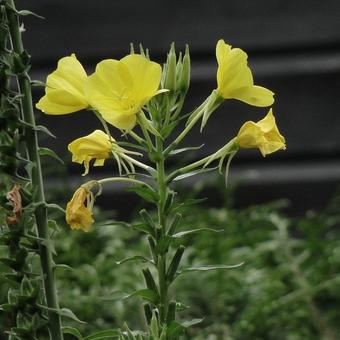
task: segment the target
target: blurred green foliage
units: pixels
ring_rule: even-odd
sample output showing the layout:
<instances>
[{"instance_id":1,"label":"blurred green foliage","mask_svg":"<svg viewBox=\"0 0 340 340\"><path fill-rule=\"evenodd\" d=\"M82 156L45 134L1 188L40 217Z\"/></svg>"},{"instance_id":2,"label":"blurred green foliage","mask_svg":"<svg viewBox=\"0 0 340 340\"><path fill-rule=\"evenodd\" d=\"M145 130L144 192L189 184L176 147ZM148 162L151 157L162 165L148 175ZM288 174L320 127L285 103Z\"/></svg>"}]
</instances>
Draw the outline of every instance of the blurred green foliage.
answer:
<instances>
[{"instance_id":1,"label":"blurred green foliage","mask_svg":"<svg viewBox=\"0 0 340 340\"><path fill-rule=\"evenodd\" d=\"M340 311L340 195L336 195L324 211L317 213L309 211L302 217L288 218L283 212L287 202L283 201L240 209L233 209L230 196L225 197L223 204L218 208L205 207L201 205L184 207L182 212L184 217L180 230L206 227L225 230L223 233L205 232L190 235L178 241L189 247L185 253L181 268L222 263L230 265L245 262L240 268L202 273L188 273L179 276L172 289L184 304L182 313L183 319L205 317L203 322L188 330L187 339L207 340L228 339L273 339L277 340L322 339L338 339ZM115 262L132 255L148 255L147 245L142 234L125 224L107 220L104 213L96 213L97 224L89 233L73 232L65 226L57 233L56 246L58 253L57 261L73 268L60 267L57 272L61 306L69 308L86 324L73 324L85 334L100 330L121 327L126 320L131 329L145 328L139 321L143 320L142 301L138 298L120 299L124 294L143 287L143 278L141 274L142 262L127 262L119 265ZM73 325L68 319L65 324Z\"/></svg>"}]
</instances>

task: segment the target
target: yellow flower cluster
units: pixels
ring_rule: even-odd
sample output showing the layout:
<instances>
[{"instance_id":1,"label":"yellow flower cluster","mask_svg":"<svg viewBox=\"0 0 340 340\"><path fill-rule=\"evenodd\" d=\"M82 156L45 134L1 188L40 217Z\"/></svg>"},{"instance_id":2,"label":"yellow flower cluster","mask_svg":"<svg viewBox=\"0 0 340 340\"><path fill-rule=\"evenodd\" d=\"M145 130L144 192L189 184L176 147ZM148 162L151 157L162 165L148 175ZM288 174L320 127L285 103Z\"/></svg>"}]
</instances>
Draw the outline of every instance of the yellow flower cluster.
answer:
<instances>
[{"instance_id":1,"label":"yellow flower cluster","mask_svg":"<svg viewBox=\"0 0 340 340\"><path fill-rule=\"evenodd\" d=\"M139 54L130 54L120 60L108 59L98 63L94 73L88 76L83 67L74 54L59 60L57 69L48 76L46 81L45 94L35 106L45 113L53 115L63 115L86 109L92 110L103 120L121 130L129 131L136 125L137 115L154 96L168 90L160 89L162 74L162 69L160 65ZM261 107L268 107L274 103L273 92L263 87L254 84L253 76L247 61L247 54L239 48L233 48L221 39L216 44L216 56L218 65L217 76L217 89L213 91L212 104L220 103L225 99L236 99L251 105ZM84 176L88 173L90 162L94 159L94 166L103 166L106 159L113 155L120 166L120 157L130 162L132 158L123 153L134 153L120 148L112 137L100 130L96 130L90 134L77 139L70 143L68 148L72 155L72 161L83 164L85 168ZM245 122L232 142L234 147L249 148L258 148L263 156L285 148L285 140L278 130L271 108L267 115L261 120L256 123L252 121ZM72 229L81 229L87 231L93 223L92 213L93 195L88 188L81 187L74 194L66 209L66 220ZM216 106L209 103L203 110L203 126ZM142 125L148 120L138 119L138 123ZM217 155L224 155L225 151L223 147ZM190 74L188 69L185 74ZM139 117L145 117L142 113ZM226 152L230 153L228 147ZM173 66L173 70L178 69Z\"/></svg>"}]
</instances>

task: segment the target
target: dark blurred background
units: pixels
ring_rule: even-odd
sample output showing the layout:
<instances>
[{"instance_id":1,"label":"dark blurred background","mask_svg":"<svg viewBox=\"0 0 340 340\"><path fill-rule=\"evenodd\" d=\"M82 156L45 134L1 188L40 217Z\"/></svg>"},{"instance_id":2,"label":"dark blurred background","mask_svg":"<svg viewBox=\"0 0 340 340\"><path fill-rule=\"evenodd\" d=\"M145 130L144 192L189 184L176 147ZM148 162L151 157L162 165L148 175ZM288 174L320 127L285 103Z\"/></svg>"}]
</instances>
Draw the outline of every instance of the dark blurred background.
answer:
<instances>
[{"instance_id":1,"label":"dark blurred background","mask_svg":"<svg viewBox=\"0 0 340 340\"><path fill-rule=\"evenodd\" d=\"M336 0L320 1L316 0L228 1L126 1L34 0L16 2L19 9L29 9L46 18L42 20L31 16L25 18L24 44L32 57L31 79L45 80L47 74L54 70L57 62L61 57L75 53L90 74L98 61L109 58L119 59L128 53L130 42L150 48L151 59L163 63L171 42L175 41L177 49L184 50L186 42L190 45L192 65L192 81L186 105L187 110L191 110L202 102L216 86L215 44L221 38L235 47L240 47L248 53L256 84L267 87L277 93L274 109L279 127L287 142L287 150L278 152L263 159L258 151L246 151L239 152L232 165L230 182L238 184L235 194L236 204L240 206L263 202L278 198L289 198L291 202L290 213L297 214L308 209L317 209L323 206L334 192L340 180L340 94L340 2ZM197 127L183 145L197 146L205 142L205 147L190 156L198 158L214 151L235 135L245 120L260 120L267 112L267 108L254 108L237 101L226 101L211 118L201 136ZM66 144L100 126L90 113L80 112L71 115L59 116L39 116L39 124L44 124L57 136L57 140L43 140L43 144L51 147L64 159L70 160ZM68 171L74 182L80 181L81 166L69 164ZM118 191L113 194L122 198L115 203L121 202L123 210L128 212L132 207L126 205L126 195ZM91 171L96 176L104 176L107 171L102 168ZM42 89L36 88L34 94L36 102L42 94ZM56 178L47 178L48 185L57 186ZM188 180L185 185L189 191L193 183Z\"/></svg>"}]
</instances>

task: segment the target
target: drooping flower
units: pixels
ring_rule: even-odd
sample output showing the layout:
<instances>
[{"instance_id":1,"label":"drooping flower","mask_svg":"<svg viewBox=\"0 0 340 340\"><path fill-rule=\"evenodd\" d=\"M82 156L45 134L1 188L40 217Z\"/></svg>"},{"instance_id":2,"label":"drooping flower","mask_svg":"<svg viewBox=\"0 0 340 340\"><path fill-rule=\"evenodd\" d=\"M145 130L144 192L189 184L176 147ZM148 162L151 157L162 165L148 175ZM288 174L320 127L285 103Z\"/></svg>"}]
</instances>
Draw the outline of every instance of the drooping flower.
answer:
<instances>
[{"instance_id":1,"label":"drooping flower","mask_svg":"<svg viewBox=\"0 0 340 340\"><path fill-rule=\"evenodd\" d=\"M92 215L93 201L92 193L87 189L83 187L79 187L75 192L72 198L68 203L66 209L66 220L70 227L75 230L79 229L87 232L90 228L94 222Z\"/></svg>"},{"instance_id":2,"label":"drooping flower","mask_svg":"<svg viewBox=\"0 0 340 340\"><path fill-rule=\"evenodd\" d=\"M97 64L95 73L89 77L85 83L85 92L91 106L100 113L105 121L120 129L129 130L136 124L136 115L144 105L154 96L163 91L158 91L161 77L161 66L158 64L149 60L141 55L131 54L118 61L111 59L102 61Z\"/></svg>"},{"instance_id":3,"label":"drooping flower","mask_svg":"<svg viewBox=\"0 0 340 340\"><path fill-rule=\"evenodd\" d=\"M236 138L237 145L243 148L259 148L259 149L263 156L274 152L286 148L285 142L285 138L281 135L276 125L275 118L273 114L272 109L270 109L267 115L261 120L256 123L252 121L246 121L240 129Z\"/></svg>"},{"instance_id":4,"label":"drooping flower","mask_svg":"<svg viewBox=\"0 0 340 340\"><path fill-rule=\"evenodd\" d=\"M263 87L255 85L254 84L252 73L248 65L247 60L248 56L244 51L238 48L233 48L221 39L218 42L216 46L216 56L218 64L217 79L217 85L218 83L217 92L225 99L236 99L254 106L264 107L272 105L274 101L273 92Z\"/></svg>"},{"instance_id":5,"label":"drooping flower","mask_svg":"<svg viewBox=\"0 0 340 340\"><path fill-rule=\"evenodd\" d=\"M87 78L87 75L83 67L74 54L70 56L61 58L58 63L57 69L48 76L46 83L45 94L35 106L46 114L56 115L60 115L72 113L84 109L88 107L88 102L85 98L83 88L84 82Z\"/></svg>"},{"instance_id":6,"label":"drooping flower","mask_svg":"<svg viewBox=\"0 0 340 340\"><path fill-rule=\"evenodd\" d=\"M101 130L96 130L88 135L77 139L70 143L68 146L69 151L72 153L72 161L80 164L84 163L85 171L83 175L88 174L89 170L89 165L91 160L95 159L93 166L104 166L105 159L109 158L112 147L112 142L113 144L114 140L111 136L111 142L109 136Z\"/></svg>"}]
</instances>

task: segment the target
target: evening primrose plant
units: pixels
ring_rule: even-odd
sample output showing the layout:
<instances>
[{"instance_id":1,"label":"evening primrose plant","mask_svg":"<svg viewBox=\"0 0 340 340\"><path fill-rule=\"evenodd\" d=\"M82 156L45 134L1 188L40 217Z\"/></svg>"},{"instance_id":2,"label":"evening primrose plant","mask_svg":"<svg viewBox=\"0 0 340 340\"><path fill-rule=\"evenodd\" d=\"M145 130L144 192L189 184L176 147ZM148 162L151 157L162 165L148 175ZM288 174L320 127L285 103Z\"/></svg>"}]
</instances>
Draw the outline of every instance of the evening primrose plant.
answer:
<instances>
[{"instance_id":1,"label":"evening primrose plant","mask_svg":"<svg viewBox=\"0 0 340 340\"><path fill-rule=\"evenodd\" d=\"M59 115L70 114L83 109L90 111L98 118L101 128L70 143L68 147L73 161L84 165L86 176L91 170L91 166L104 166L107 159L113 158L118 166L118 172L107 178L86 181L78 188L66 207L66 220L72 229L87 231L91 229L95 219L93 208L96 199L106 184L123 183L147 202L153 204L157 210L156 217L144 209L140 211L140 223L131 225L133 230L144 233L149 244L150 254L139 254L119 262L140 261L146 287L127 294L123 298L140 296L145 302L144 307L147 328L143 331L132 331L125 325L123 331L111 331L112 338L129 339L178 339L185 329L203 320L181 321L177 315L184 307L169 289L178 276L198 271L221 270L237 267L242 264L225 264L188 268L182 268L180 264L185 250L184 246L171 247L179 239L191 233L219 231L207 227L183 231L179 230L181 218L181 203L177 201L173 183L177 180L204 172L218 169L227 175L232 157L242 148L258 148L263 156L285 148L285 140L277 128L272 109L266 109L265 117L257 122L249 121L244 123L237 134L222 147L206 157L175 169L168 169L167 159L175 154L189 152L196 148L180 146L189 132L200 123L201 132L218 107L226 100L235 99L250 105L267 108L274 103L273 92L255 84L247 60L247 54L239 48L234 48L221 39L216 45L217 71L217 86L201 105L191 112L183 112L183 105L190 85L190 58L188 45L183 53L176 53L173 43L163 67L150 59L149 52L141 47L137 54L132 47L128 55L119 60L109 59L98 62L94 73L88 76L83 67L74 54L60 59L56 70L47 77L45 94L35 106L48 115ZM69 330L73 335L77 330Z\"/></svg>"}]
</instances>

